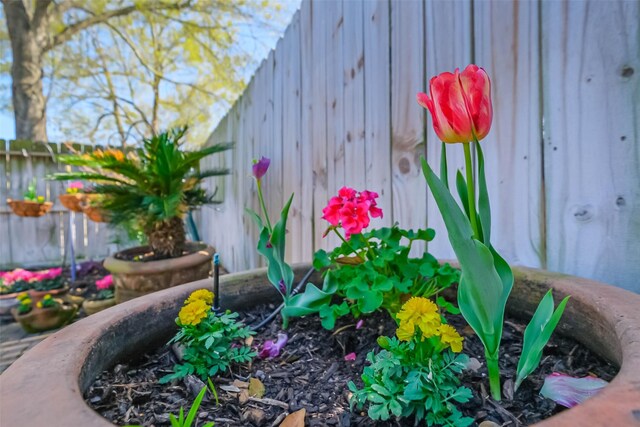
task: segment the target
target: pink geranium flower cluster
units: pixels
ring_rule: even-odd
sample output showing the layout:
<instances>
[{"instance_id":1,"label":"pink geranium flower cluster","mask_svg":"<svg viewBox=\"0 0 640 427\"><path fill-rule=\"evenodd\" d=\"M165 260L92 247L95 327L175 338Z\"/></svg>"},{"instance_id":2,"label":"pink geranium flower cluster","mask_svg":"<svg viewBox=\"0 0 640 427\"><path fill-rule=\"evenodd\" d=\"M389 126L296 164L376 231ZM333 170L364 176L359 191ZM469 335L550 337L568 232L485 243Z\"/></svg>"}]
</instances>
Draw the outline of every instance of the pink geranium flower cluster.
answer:
<instances>
[{"instance_id":1,"label":"pink geranium flower cluster","mask_svg":"<svg viewBox=\"0 0 640 427\"><path fill-rule=\"evenodd\" d=\"M383 211L377 206L376 199L379 197L377 193L365 190L360 192L348 187L344 187L339 190L338 196L331 198L328 204L323 210L323 214L322 218L326 220L334 227L342 226L345 231L347 240L353 234L361 233L364 228L368 227L371 218L383 218Z\"/></svg>"},{"instance_id":2,"label":"pink geranium flower cluster","mask_svg":"<svg viewBox=\"0 0 640 427\"><path fill-rule=\"evenodd\" d=\"M99 290L106 290L111 288L113 284L113 280L112 275L108 275L101 279L96 281L96 288Z\"/></svg>"},{"instance_id":3,"label":"pink geranium flower cluster","mask_svg":"<svg viewBox=\"0 0 640 427\"><path fill-rule=\"evenodd\" d=\"M16 269L12 271L0 272L0 278L2 278L4 285L9 286L16 282L25 282L32 283L41 281L54 279L61 275L62 271L62 268L52 268L52 269L37 271L30 271L22 269Z\"/></svg>"}]
</instances>

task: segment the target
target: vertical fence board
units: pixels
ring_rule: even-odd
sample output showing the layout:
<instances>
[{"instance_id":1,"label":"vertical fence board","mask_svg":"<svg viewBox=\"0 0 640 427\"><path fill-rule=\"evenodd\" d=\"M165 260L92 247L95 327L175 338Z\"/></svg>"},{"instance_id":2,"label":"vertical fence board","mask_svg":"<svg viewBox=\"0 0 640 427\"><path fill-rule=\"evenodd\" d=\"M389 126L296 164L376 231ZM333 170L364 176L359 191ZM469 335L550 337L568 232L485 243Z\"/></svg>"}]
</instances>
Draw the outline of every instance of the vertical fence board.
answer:
<instances>
[{"instance_id":1,"label":"vertical fence board","mask_svg":"<svg viewBox=\"0 0 640 427\"><path fill-rule=\"evenodd\" d=\"M303 6L304 11L299 11L294 16L286 35L290 41L287 54L285 54L285 64L283 86L283 92L284 116L292 119L284 121L282 142L283 146L283 161L279 168L281 172L286 169L287 178L282 182L283 194L279 207L280 209L291 195L295 194L289 213L287 228L290 232L287 238L287 258L294 262L302 261L301 257L306 238L310 231L303 228L303 219L301 214L303 187L302 183L303 171L307 166L303 164L301 140L301 122L302 112L301 89L301 44L300 21L302 13L307 13L308 4Z\"/></svg>"},{"instance_id":2,"label":"vertical fence board","mask_svg":"<svg viewBox=\"0 0 640 427\"><path fill-rule=\"evenodd\" d=\"M471 62L472 47L471 43L472 35L471 4L471 0L462 0L450 2L434 1L425 3L426 75L428 79L444 71L452 71L456 68L464 67ZM427 216L428 226L436 230L436 237L429 245L429 251L439 258L454 258L455 256L448 240L445 226L435 201L429 191L427 202ZM441 142L433 130L431 117L427 113L426 156L431 167L439 174L439 169L441 150ZM463 147L459 144L449 144L447 150L449 181L452 189L455 188L455 174L459 168L464 175L464 162ZM424 87L424 91L428 92L427 81Z\"/></svg>"},{"instance_id":3,"label":"vertical fence board","mask_svg":"<svg viewBox=\"0 0 640 427\"><path fill-rule=\"evenodd\" d=\"M351 166L345 166L345 131L344 102L343 97L345 84L343 60L343 42L345 30L343 9L348 1L338 1L329 8L326 21L328 35L326 57L326 82L327 112L326 116L327 124L327 161L328 191L329 197L336 195L339 188L347 184L345 170ZM321 248L330 249L336 246L340 241L332 233L322 240ZM327 203L316 209L315 215L321 216L321 210ZM319 219L325 229L328 225L326 221Z\"/></svg>"},{"instance_id":4,"label":"vertical fence board","mask_svg":"<svg viewBox=\"0 0 640 427\"><path fill-rule=\"evenodd\" d=\"M595 278L640 292L640 239L640 144L638 104L640 97L639 27L640 9L638 2L616 1L542 2L542 47L544 118L544 146L548 269Z\"/></svg>"},{"instance_id":5,"label":"vertical fence board","mask_svg":"<svg viewBox=\"0 0 640 427\"><path fill-rule=\"evenodd\" d=\"M390 113L390 31L389 0L375 0L363 2L364 13L363 17L364 35L364 97L365 127L365 169L367 189L379 193L378 204L386 214L382 219L374 219L371 225L373 227L389 226L393 224L392 211L391 172Z\"/></svg>"},{"instance_id":6,"label":"vertical fence board","mask_svg":"<svg viewBox=\"0 0 640 427\"><path fill-rule=\"evenodd\" d=\"M301 234L297 237L290 233L288 241L297 240L301 241L299 252L294 260L301 262L310 262L313 256L314 242L314 156L314 149L312 143L313 115L318 107L313 104L315 100L312 95L313 87L312 73L308 71L320 61L313 56L313 3L306 2L301 5L299 24L300 40L299 52L300 62L298 70L300 85L300 106L301 104L299 145L300 151L301 184L296 197L299 202L295 205L299 211ZM318 105L324 109L323 101Z\"/></svg>"},{"instance_id":7,"label":"vertical fence board","mask_svg":"<svg viewBox=\"0 0 640 427\"><path fill-rule=\"evenodd\" d=\"M539 29L538 4L534 2L522 2L498 1L494 2L477 2L474 7L475 47L475 63L485 68L492 80L492 96L494 117L490 134L481 142L485 155L486 175L492 209L492 226L491 242L508 262L536 267L543 267L544 261L542 184L541 121L539 59Z\"/></svg>"},{"instance_id":8,"label":"vertical fence board","mask_svg":"<svg viewBox=\"0 0 640 427\"><path fill-rule=\"evenodd\" d=\"M365 163L365 130L364 67L365 59L364 55L363 2L355 1L344 1L343 6L344 29L343 48L343 71L344 87L343 94L344 124L343 135L345 172L344 185L363 191L366 184Z\"/></svg>"},{"instance_id":9,"label":"vertical fence board","mask_svg":"<svg viewBox=\"0 0 640 427\"><path fill-rule=\"evenodd\" d=\"M322 248L329 249L323 236L327 223L321 217L321 211L327 204L333 190L329 188L329 171L332 167L333 152L329 148L329 138L328 119L332 106L329 101L327 81L329 72L327 64L328 47L333 34L331 18L331 11L336 9L340 6L341 2L334 0L328 0L329 7L317 2L308 2L312 7L311 20L311 27L306 30L311 32L312 45L310 50L302 52L303 57L303 64L311 63L312 64L301 73L311 75L312 84L311 93L307 96L311 99L312 117L311 124L307 121L303 122L303 132L310 127L311 131L309 142L312 148L313 182L313 208L312 212L313 230L313 240L314 249ZM311 61L304 60L311 57Z\"/></svg>"},{"instance_id":10,"label":"vertical fence board","mask_svg":"<svg viewBox=\"0 0 640 427\"><path fill-rule=\"evenodd\" d=\"M423 90L425 77L424 58L424 2L416 0L400 2L391 2L391 141L392 146L391 173L393 189L393 200L392 217L402 228L411 229L425 228L427 223L427 211L426 184L421 171L420 157L425 155L424 132L424 110L415 103L416 92ZM415 254L424 251L425 245L416 243Z\"/></svg>"}]
</instances>

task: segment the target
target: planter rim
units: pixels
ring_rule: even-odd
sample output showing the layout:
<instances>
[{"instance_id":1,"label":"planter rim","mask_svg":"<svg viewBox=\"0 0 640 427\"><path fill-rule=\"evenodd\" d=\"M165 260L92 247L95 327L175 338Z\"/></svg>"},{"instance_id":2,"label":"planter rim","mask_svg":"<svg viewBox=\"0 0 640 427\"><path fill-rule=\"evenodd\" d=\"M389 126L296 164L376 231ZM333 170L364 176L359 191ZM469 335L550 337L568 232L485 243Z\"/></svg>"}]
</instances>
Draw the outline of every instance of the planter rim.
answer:
<instances>
[{"instance_id":1,"label":"planter rim","mask_svg":"<svg viewBox=\"0 0 640 427\"><path fill-rule=\"evenodd\" d=\"M202 263L205 258L211 259L215 251L213 247L202 242L187 242L187 246L193 248L194 252L187 255L175 258L145 262L130 261L117 259L113 256L107 257L103 264L104 268L108 270L112 273L141 275L146 274L155 274L164 272L164 271L185 269L196 266ZM139 247L130 248L124 251L131 251L145 246L137 246Z\"/></svg>"},{"instance_id":2,"label":"planter rim","mask_svg":"<svg viewBox=\"0 0 640 427\"><path fill-rule=\"evenodd\" d=\"M30 424L54 426L89 425L99 427L113 426L110 422L92 410L83 400L82 381L96 373L85 366L96 369L95 359L99 357L98 343L112 336L117 327L132 327L132 321L147 333L157 326L151 324L142 326L134 322L152 313L176 313L183 299L194 290L211 285L207 279L167 289L126 302L91 316L67 327L44 340L20 358L0 376L0 425L21 425L27 419ZM572 331L571 325L576 322L598 323L606 328L601 331L615 348L602 350L602 354L608 354L621 366L618 374L604 390L583 404L558 414L535 425L539 427L608 426L624 426L640 424L640 295L591 280L517 266L514 270L517 282L527 286L522 294L541 293L552 287L556 296L571 294L574 310L582 310L565 317L569 328L564 328L565 333ZM220 278L221 289L237 286L237 296L243 294L243 285L250 281L266 283L266 268L225 275ZM295 266L297 272L308 269L309 264Z\"/></svg>"}]
</instances>

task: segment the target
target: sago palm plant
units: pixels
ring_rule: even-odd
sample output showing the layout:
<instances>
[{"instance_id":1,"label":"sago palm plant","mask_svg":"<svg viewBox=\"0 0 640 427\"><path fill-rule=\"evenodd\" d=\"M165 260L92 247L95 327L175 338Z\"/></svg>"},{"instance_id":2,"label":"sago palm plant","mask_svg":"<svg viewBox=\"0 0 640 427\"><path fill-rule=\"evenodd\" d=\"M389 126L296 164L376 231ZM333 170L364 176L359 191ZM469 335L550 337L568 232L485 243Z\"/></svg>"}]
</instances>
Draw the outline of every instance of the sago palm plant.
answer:
<instances>
[{"instance_id":1,"label":"sago palm plant","mask_svg":"<svg viewBox=\"0 0 640 427\"><path fill-rule=\"evenodd\" d=\"M199 161L208 156L231 148L231 144L218 144L195 151L181 150L181 140L187 130L183 127L170 130L143 141L142 147L126 154L119 150L97 150L87 154L60 155L60 162L80 167L81 171L55 174L53 180L85 180L95 183L91 192L100 195L99 206L107 212L110 223L133 225L145 234L156 259L179 257L183 254L186 239L183 218L189 209L212 202L213 195L207 193L201 186L202 179L229 173L226 169L199 170Z\"/></svg>"}]
</instances>

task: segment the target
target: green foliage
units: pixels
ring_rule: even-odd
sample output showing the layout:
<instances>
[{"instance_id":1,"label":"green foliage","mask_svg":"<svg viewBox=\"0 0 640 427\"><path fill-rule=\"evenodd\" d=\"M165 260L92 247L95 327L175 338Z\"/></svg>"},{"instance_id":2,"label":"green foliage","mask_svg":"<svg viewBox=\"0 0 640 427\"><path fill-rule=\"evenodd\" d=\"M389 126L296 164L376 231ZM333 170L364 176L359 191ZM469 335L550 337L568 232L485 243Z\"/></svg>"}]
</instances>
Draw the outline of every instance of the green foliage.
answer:
<instances>
[{"instance_id":1,"label":"green foliage","mask_svg":"<svg viewBox=\"0 0 640 427\"><path fill-rule=\"evenodd\" d=\"M60 289L64 287L64 281L62 275L54 278L48 279L42 279L26 285L25 288L29 287L37 291L47 291L51 290ZM14 286L18 284L17 282Z\"/></svg>"},{"instance_id":2,"label":"green foliage","mask_svg":"<svg viewBox=\"0 0 640 427\"><path fill-rule=\"evenodd\" d=\"M36 178L33 178L23 195L25 201L28 201L40 203L44 203L45 199L44 196L39 196L37 195L36 186L37 182Z\"/></svg>"},{"instance_id":3,"label":"green foliage","mask_svg":"<svg viewBox=\"0 0 640 427\"><path fill-rule=\"evenodd\" d=\"M228 312L217 316L214 312L209 310L206 318L196 325L181 325L178 318L176 322L181 327L170 343L177 343L184 347L183 362L174 366L174 373L161 378L160 382L164 383L193 374L206 381L209 377L228 370L232 363L248 363L258 354L248 346L244 344L244 340L255 333L246 327L240 322L236 321L239 314Z\"/></svg>"},{"instance_id":4,"label":"green foliage","mask_svg":"<svg viewBox=\"0 0 640 427\"><path fill-rule=\"evenodd\" d=\"M198 410L207 390L207 387L204 387L199 393L195 399L185 419L184 410L182 406L180 409L179 414L177 418L172 414L169 415L170 421L172 427L191 427L195 420L198 413ZM207 422L201 427L210 427L214 426L214 422Z\"/></svg>"},{"instance_id":5,"label":"green foliage","mask_svg":"<svg viewBox=\"0 0 640 427\"><path fill-rule=\"evenodd\" d=\"M460 173L457 178L457 185L461 198L463 209L458 205L445 184L432 170L424 158L422 160L422 170L444 220L447 229L450 242L460 263L462 272L458 288L458 304L463 315L483 343L487 359L497 360L502 332L505 306L513 285L513 275L510 267L490 244L490 210L484 173L484 161L480 144L476 144L478 154L479 188L479 201L478 206L480 214L470 207L468 202L467 183ZM492 393L495 399L500 399L499 372L492 371L489 376L492 380ZM480 232L476 236L470 221L472 215L476 218ZM443 143L442 156L442 163L446 163L446 150ZM498 367L497 363L490 365Z\"/></svg>"},{"instance_id":6,"label":"green foliage","mask_svg":"<svg viewBox=\"0 0 640 427\"><path fill-rule=\"evenodd\" d=\"M520 357L517 369L517 375L515 383L515 390L517 390L523 380L537 368L541 359L543 349L549 340L559 321L564 311L566 305L570 297L565 297L554 312L554 303L551 289L545 295L541 301L525 331L522 353Z\"/></svg>"},{"instance_id":7,"label":"green foliage","mask_svg":"<svg viewBox=\"0 0 640 427\"><path fill-rule=\"evenodd\" d=\"M471 424L474 420L463 416L454 404L467 402L473 395L468 388L459 385L458 375L463 371L469 359L465 354L456 355L449 350L426 353L424 347L428 345L428 341L411 340L403 343L396 338L381 337L378 341L383 349L378 353L371 352L366 356L370 365L365 367L361 377L364 384L363 389L358 389L353 382L349 382L348 387L353 393L351 406L361 408L368 403L368 416L374 420L387 420L392 417L403 418L414 416L416 425L423 419L428 426L437 425L463 427Z\"/></svg>"},{"instance_id":8,"label":"green foliage","mask_svg":"<svg viewBox=\"0 0 640 427\"><path fill-rule=\"evenodd\" d=\"M99 206L108 212L111 222L144 231L147 235L160 224L182 217L188 210L212 202L212 198L201 186L203 180L209 177L227 174L229 170L223 169L199 170L199 161L208 156L230 149L232 144L218 144L195 151L183 151L183 139L186 131L186 126L168 131L144 140L142 147L125 155L120 150L95 151L89 154L64 155L59 157L60 161L75 166L82 167L81 171L52 175L55 180L87 180L95 183L92 192L103 196Z\"/></svg>"},{"instance_id":9,"label":"green foliage","mask_svg":"<svg viewBox=\"0 0 640 427\"><path fill-rule=\"evenodd\" d=\"M114 291L111 289L105 289L97 292L96 296L92 299L97 300L103 300L110 299L114 297Z\"/></svg>"},{"instance_id":10,"label":"green foliage","mask_svg":"<svg viewBox=\"0 0 640 427\"><path fill-rule=\"evenodd\" d=\"M414 231L401 229L396 225L389 228L375 229L367 233L352 235L348 242L344 242L329 253L322 250L315 253L313 264L317 270L331 268L325 273L335 285L333 295L340 297L337 302L332 302L330 295L320 304L319 313L324 327L330 329L334 327L336 319L350 313L356 318L383 308L393 315L399 310L405 295L431 297L459 280L459 272L448 264L440 265L434 256L426 252L420 258L412 258L409 253L415 241L431 241L435 234L432 229Z\"/></svg>"},{"instance_id":11,"label":"green foliage","mask_svg":"<svg viewBox=\"0 0 640 427\"><path fill-rule=\"evenodd\" d=\"M267 275L270 282L282 296L286 308L293 290L294 272L285 260L286 232L286 225L290 206L294 196L293 193L282 210L279 221L270 229L268 220L264 223L260 215L250 209L246 209L247 213L251 216L256 223L260 231L257 251L267 260ZM283 327L286 328L288 316L285 311L283 314ZM259 190L261 193L261 188L259 183Z\"/></svg>"}]
</instances>

